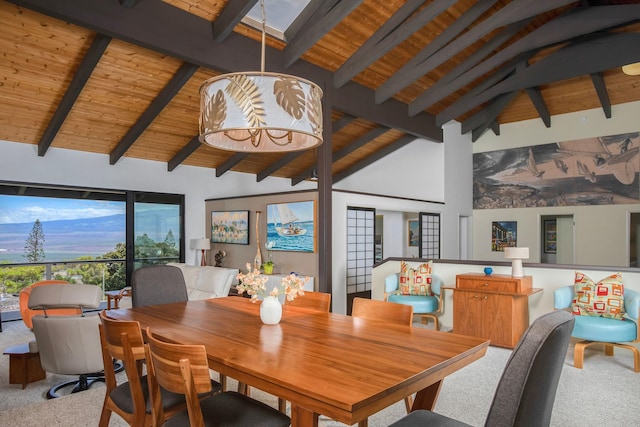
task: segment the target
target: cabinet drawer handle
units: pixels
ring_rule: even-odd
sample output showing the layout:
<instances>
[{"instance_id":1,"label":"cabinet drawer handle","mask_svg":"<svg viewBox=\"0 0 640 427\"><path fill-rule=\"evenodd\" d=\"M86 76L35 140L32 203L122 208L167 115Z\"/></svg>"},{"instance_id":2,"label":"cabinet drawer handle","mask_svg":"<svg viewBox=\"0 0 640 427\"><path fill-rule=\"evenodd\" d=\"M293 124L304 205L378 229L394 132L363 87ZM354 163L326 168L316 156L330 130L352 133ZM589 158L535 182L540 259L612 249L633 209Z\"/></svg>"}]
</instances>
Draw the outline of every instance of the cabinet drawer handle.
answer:
<instances>
[{"instance_id":1,"label":"cabinet drawer handle","mask_svg":"<svg viewBox=\"0 0 640 427\"><path fill-rule=\"evenodd\" d=\"M489 297L485 295L484 297L483 295L483 300L487 300L488 298Z\"/></svg>"},{"instance_id":2,"label":"cabinet drawer handle","mask_svg":"<svg viewBox=\"0 0 640 427\"><path fill-rule=\"evenodd\" d=\"M490 286L489 285L488 283L485 283L481 286L486 287Z\"/></svg>"}]
</instances>

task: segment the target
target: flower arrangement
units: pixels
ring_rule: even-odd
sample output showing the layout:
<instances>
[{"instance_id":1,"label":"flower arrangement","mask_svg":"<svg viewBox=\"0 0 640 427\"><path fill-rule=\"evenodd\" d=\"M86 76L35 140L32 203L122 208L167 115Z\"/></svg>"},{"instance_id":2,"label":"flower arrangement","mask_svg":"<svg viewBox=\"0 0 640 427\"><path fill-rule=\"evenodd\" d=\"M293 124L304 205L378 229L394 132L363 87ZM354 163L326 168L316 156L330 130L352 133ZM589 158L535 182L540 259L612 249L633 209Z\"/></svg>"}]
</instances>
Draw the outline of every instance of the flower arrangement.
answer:
<instances>
[{"instance_id":1,"label":"flower arrangement","mask_svg":"<svg viewBox=\"0 0 640 427\"><path fill-rule=\"evenodd\" d=\"M268 256L268 261L264 262L263 265L263 269L265 265L271 266L275 265L272 259L271 249L275 246L276 241L268 241L265 245L266 250L267 248Z\"/></svg>"},{"instance_id":2,"label":"flower arrangement","mask_svg":"<svg viewBox=\"0 0 640 427\"><path fill-rule=\"evenodd\" d=\"M290 301L294 299L299 295L304 295L303 287L310 277L301 278L297 274L293 273L283 278L280 284L275 286L270 290L268 290L266 284L269 278L261 274L259 269L251 269L251 264L246 263L247 273L239 273L237 276L239 283L236 287L240 295L246 292L251 296L251 302L257 301L260 296L264 297L271 296L276 297L282 293L286 295L286 299Z\"/></svg>"}]
</instances>

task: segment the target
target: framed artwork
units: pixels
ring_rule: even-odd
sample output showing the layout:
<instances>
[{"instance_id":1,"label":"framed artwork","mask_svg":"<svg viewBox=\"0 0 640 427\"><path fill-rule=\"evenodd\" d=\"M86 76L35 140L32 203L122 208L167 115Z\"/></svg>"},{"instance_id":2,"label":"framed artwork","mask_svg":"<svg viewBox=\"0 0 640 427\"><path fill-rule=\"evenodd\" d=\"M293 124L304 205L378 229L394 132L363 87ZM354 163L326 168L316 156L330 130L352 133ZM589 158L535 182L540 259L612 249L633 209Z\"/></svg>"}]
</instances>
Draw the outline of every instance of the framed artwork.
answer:
<instances>
[{"instance_id":1,"label":"framed artwork","mask_svg":"<svg viewBox=\"0 0 640 427\"><path fill-rule=\"evenodd\" d=\"M236 211L211 211L211 243L227 243L249 245L249 210L238 210Z\"/></svg>"},{"instance_id":2,"label":"framed artwork","mask_svg":"<svg viewBox=\"0 0 640 427\"><path fill-rule=\"evenodd\" d=\"M556 220L544 220L544 253L550 253L555 254L557 250L557 241Z\"/></svg>"},{"instance_id":3,"label":"framed artwork","mask_svg":"<svg viewBox=\"0 0 640 427\"><path fill-rule=\"evenodd\" d=\"M408 237L407 235L408 246L412 246L419 247L419 220L409 220L408 223Z\"/></svg>"},{"instance_id":4,"label":"framed artwork","mask_svg":"<svg viewBox=\"0 0 640 427\"><path fill-rule=\"evenodd\" d=\"M491 242L492 251L504 252L505 247L517 247L517 221L492 221Z\"/></svg>"},{"instance_id":5,"label":"framed artwork","mask_svg":"<svg viewBox=\"0 0 640 427\"><path fill-rule=\"evenodd\" d=\"M315 201L302 201L300 202L293 202L267 205L267 245L271 246L271 250L307 252L314 253L316 248L315 241Z\"/></svg>"}]
</instances>

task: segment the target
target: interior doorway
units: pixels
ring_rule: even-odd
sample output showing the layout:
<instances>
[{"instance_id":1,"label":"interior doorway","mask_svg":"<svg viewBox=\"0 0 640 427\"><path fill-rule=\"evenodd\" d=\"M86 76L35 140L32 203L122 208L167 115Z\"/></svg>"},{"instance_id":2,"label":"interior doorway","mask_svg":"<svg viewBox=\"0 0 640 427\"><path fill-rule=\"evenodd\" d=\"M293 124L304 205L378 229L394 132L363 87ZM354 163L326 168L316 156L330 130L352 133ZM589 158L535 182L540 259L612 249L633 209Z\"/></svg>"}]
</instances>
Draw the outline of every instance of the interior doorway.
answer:
<instances>
[{"instance_id":1,"label":"interior doorway","mask_svg":"<svg viewBox=\"0 0 640 427\"><path fill-rule=\"evenodd\" d=\"M545 215L541 217L541 241L540 262L552 264L575 264L574 245L574 219L573 215Z\"/></svg>"}]
</instances>

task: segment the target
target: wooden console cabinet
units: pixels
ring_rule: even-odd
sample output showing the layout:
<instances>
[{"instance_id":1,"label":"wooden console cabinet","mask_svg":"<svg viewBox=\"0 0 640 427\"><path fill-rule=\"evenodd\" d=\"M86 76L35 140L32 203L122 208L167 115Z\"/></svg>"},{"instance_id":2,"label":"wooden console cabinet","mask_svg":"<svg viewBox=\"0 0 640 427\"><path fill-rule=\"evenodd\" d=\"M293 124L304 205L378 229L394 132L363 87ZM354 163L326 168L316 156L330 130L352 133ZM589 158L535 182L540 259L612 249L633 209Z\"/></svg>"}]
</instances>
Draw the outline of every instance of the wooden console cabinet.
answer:
<instances>
[{"instance_id":1,"label":"wooden console cabinet","mask_svg":"<svg viewBox=\"0 0 640 427\"><path fill-rule=\"evenodd\" d=\"M456 286L445 288L454 290L453 333L482 337L491 341L491 345L510 348L514 348L529 325L528 296L543 289L532 288L532 276L517 278L507 275L472 273L456 275Z\"/></svg>"}]
</instances>

